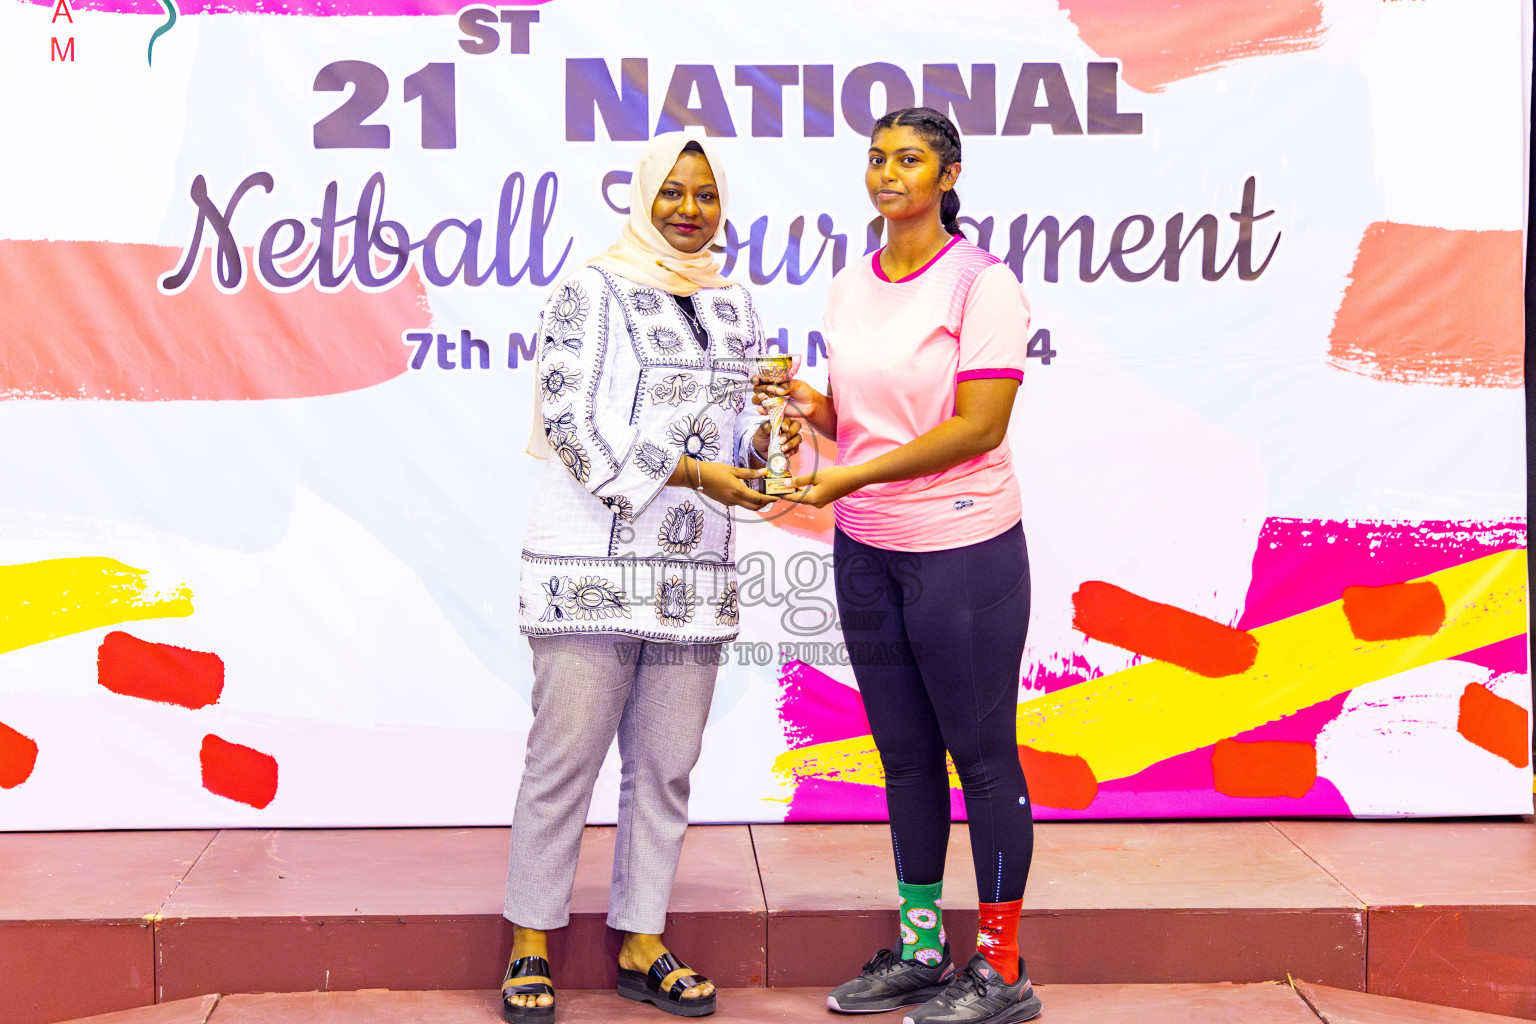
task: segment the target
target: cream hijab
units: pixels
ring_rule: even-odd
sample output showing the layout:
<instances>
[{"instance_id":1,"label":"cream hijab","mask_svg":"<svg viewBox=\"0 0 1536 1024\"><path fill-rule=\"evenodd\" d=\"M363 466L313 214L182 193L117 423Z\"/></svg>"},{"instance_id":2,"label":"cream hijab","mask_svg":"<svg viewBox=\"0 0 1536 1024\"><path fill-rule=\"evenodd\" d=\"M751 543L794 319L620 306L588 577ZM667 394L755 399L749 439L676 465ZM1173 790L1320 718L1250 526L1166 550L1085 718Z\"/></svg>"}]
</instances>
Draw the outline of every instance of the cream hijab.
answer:
<instances>
[{"instance_id":1,"label":"cream hijab","mask_svg":"<svg viewBox=\"0 0 1536 1024\"><path fill-rule=\"evenodd\" d=\"M634 282L655 287L674 295L688 296L705 287L726 287L730 282L719 274L719 260L706 246L693 254L674 249L652 222L651 211L657 195L685 147L690 142L698 143L713 172L721 214L718 230L708 244L722 244L725 234L728 191L724 170L711 151L711 145L697 128L655 136L642 150L631 179L628 220L619 240L606 252L588 261L587 265L602 268Z\"/></svg>"},{"instance_id":2,"label":"cream hijab","mask_svg":"<svg viewBox=\"0 0 1536 1024\"><path fill-rule=\"evenodd\" d=\"M725 238L728 191L724 170L701 129L689 128L681 132L670 132L654 137L643 147L630 181L628 220L618 241L604 253L587 261L587 265L604 269L639 284L654 287L674 295L689 296L703 288L728 286L731 282L719 274L719 259L709 251L709 244L721 244ZM709 162L719 200L720 220L716 235L696 253L686 253L673 247L651 221L651 210L656 197L687 143L697 142ZM527 452L536 458L547 459L549 451L543 427L542 389L536 376L535 383L534 421Z\"/></svg>"}]
</instances>

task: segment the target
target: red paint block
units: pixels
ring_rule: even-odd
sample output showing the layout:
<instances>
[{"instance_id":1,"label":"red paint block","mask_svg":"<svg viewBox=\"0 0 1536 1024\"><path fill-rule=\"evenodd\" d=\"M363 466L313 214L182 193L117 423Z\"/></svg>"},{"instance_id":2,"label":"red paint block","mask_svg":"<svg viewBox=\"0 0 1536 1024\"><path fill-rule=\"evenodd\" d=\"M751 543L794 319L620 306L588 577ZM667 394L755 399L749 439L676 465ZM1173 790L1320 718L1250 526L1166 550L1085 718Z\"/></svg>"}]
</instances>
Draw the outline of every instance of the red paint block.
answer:
<instances>
[{"instance_id":1,"label":"red paint block","mask_svg":"<svg viewBox=\"0 0 1536 1024\"><path fill-rule=\"evenodd\" d=\"M1446 609L1439 587L1432 580L1375 587L1352 586L1344 589L1342 597L1343 611L1356 638L1365 641L1393 640L1416 636L1433 636L1445 623Z\"/></svg>"},{"instance_id":2,"label":"red paint block","mask_svg":"<svg viewBox=\"0 0 1536 1024\"><path fill-rule=\"evenodd\" d=\"M98 650L98 681L104 688L121 695L197 709L217 703L223 690L225 665L216 654L191 650L171 645L147 642L119 630L107 634Z\"/></svg>"},{"instance_id":3,"label":"red paint block","mask_svg":"<svg viewBox=\"0 0 1536 1024\"><path fill-rule=\"evenodd\" d=\"M1243 672L1251 668L1257 658L1258 640L1253 635L1173 606L1154 602L1101 580L1084 582L1073 596L1074 627L1092 638L1214 678Z\"/></svg>"},{"instance_id":4,"label":"red paint block","mask_svg":"<svg viewBox=\"0 0 1536 1024\"><path fill-rule=\"evenodd\" d=\"M1508 761L1517 768L1526 768L1530 763L1530 740L1526 708L1497 695L1481 684L1468 684L1460 700L1457 731L1470 742Z\"/></svg>"},{"instance_id":5,"label":"red paint block","mask_svg":"<svg viewBox=\"0 0 1536 1024\"><path fill-rule=\"evenodd\" d=\"M278 784L278 762L271 756L246 746L229 742L209 733L204 739L201 750L202 779L204 788L217 795L261 809L269 805L276 795Z\"/></svg>"},{"instance_id":6,"label":"red paint block","mask_svg":"<svg viewBox=\"0 0 1536 1024\"><path fill-rule=\"evenodd\" d=\"M39 748L34 740L0 722L0 789L9 789L18 786L27 780L34 770Z\"/></svg>"},{"instance_id":7,"label":"red paint block","mask_svg":"<svg viewBox=\"0 0 1536 1024\"><path fill-rule=\"evenodd\" d=\"M1022 744L1018 749L1031 799L1036 804L1050 807L1075 810L1086 809L1098 794L1098 783L1089 764L1080 756L1035 750Z\"/></svg>"},{"instance_id":8,"label":"red paint block","mask_svg":"<svg viewBox=\"0 0 1536 1024\"><path fill-rule=\"evenodd\" d=\"M1266 741L1244 742L1228 739L1217 742L1212 753L1213 787L1224 795L1235 797L1264 798L1284 797L1299 798L1306 796L1317 780L1317 756L1314 744L1290 741Z\"/></svg>"}]
</instances>

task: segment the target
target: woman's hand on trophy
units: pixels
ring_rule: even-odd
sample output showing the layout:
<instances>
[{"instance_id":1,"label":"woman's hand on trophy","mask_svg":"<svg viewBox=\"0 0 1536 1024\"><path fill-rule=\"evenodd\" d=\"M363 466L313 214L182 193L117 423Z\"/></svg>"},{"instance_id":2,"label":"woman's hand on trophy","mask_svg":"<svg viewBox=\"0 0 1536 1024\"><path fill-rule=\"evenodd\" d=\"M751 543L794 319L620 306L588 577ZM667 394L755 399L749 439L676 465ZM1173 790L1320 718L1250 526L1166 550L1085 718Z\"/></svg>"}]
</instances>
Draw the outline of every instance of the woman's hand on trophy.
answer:
<instances>
[{"instance_id":1,"label":"woman's hand on trophy","mask_svg":"<svg viewBox=\"0 0 1536 1024\"><path fill-rule=\"evenodd\" d=\"M820 508L859 489L863 485L858 466L827 466L794 478L795 485L801 489L783 496L788 500Z\"/></svg>"},{"instance_id":2,"label":"woman's hand on trophy","mask_svg":"<svg viewBox=\"0 0 1536 1024\"><path fill-rule=\"evenodd\" d=\"M758 491L747 485L746 481L761 478L767 473L765 469L744 469L717 462L692 461L700 485L698 489L708 498L721 505L744 507L755 511L773 503L777 498Z\"/></svg>"},{"instance_id":3,"label":"woman's hand on trophy","mask_svg":"<svg viewBox=\"0 0 1536 1024\"><path fill-rule=\"evenodd\" d=\"M786 456L793 456L800 446L802 425L799 420L784 419L781 423L779 430L781 448ZM771 432L770 422L760 424L753 438L754 449L760 458L766 459L768 455Z\"/></svg>"},{"instance_id":4,"label":"woman's hand on trophy","mask_svg":"<svg viewBox=\"0 0 1536 1024\"><path fill-rule=\"evenodd\" d=\"M794 379L781 383L769 383L753 377L753 405L760 414L768 414L767 401L778 399L786 401L784 414L785 420L811 419L819 401L825 401L825 397L803 381Z\"/></svg>"}]
</instances>

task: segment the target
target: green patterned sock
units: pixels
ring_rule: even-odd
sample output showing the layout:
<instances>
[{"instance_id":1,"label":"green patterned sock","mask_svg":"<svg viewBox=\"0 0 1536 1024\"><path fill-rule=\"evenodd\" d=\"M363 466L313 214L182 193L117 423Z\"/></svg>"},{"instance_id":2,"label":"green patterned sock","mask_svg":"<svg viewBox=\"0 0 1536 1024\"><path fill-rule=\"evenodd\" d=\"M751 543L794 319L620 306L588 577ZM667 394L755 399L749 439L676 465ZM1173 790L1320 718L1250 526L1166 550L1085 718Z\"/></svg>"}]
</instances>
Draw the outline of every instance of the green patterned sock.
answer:
<instances>
[{"instance_id":1,"label":"green patterned sock","mask_svg":"<svg viewBox=\"0 0 1536 1024\"><path fill-rule=\"evenodd\" d=\"M898 882L898 890L901 900L900 910L901 958L905 960L915 960L931 967L941 962L946 939L942 923L942 881L928 885L912 885Z\"/></svg>"}]
</instances>

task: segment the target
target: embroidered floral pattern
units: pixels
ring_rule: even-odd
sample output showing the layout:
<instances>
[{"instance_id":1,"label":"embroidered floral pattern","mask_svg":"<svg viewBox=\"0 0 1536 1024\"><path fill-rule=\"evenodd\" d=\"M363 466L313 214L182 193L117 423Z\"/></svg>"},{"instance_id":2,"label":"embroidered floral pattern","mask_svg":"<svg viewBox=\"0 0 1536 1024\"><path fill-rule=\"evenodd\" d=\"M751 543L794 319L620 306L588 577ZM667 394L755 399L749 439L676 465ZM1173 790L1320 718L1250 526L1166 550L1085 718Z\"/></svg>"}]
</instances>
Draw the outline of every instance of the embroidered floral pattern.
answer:
<instances>
[{"instance_id":1,"label":"embroidered floral pattern","mask_svg":"<svg viewBox=\"0 0 1536 1024\"><path fill-rule=\"evenodd\" d=\"M712 303L712 309L716 317L725 324L734 325L740 323L740 315L732 302L722 297L716 297Z\"/></svg>"},{"instance_id":2,"label":"embroidered floral pattern","mask_svg":"<svg viewBox=\"0 0 1536 1024\"><path fill-rule=\"evenodd\" d=\"M681 373L666 376L662 382L653 387L652 394L656 402L675 406L692 399L698 390L699 385L690 374Z\"/></svg>"},{"instance_id":3,"label":"embroidered floral pattern","mask_svg":"<svg viewBox=\"0 0 1536 1024\"><path fill-rule=\"evenodd\" d=\"M634 457L636 462L647 475L653 478L659 478L667 473L672 463L667 451L660 446L648 440L642 440Z\"/></svg>"},{"instance_id":4,"label":"embroidered floral pattern","mask_svg":"<svg viewBox=\"0 0 1536 1024\"><path fill-rule=\"evenodd\" d=\"M544 348L545 354L563 349L567 350L573 354L579 354L583 338L578 334L564 335L557 333L545 334L544 341Z\"/></svg>"},{"instance_id":5,"label":"embroidered floral pattern","mask_svg":"<svg viewBox=\"0 0 1536 1024\"><path fill-rule=\"evenodd\" d=\"M622 496L614 496L601 499L603 504L618 516L621 520L631 521L633 517L633 507L629 499Z\"/></svg>"},{"instance_id":6,"label":"embroidered floral pattern","mask_svg":"<svg viewBox=\"0 0 1536 1024\"><path fill-rule=\"evenodd\" d=\"M725 408L729 408L739 413L745 409L745 396L749 386L746 382L717 378L708 382L709 403Z\"/></svg>"},{"instance_id":7,"label":"embroidered floral pattern","mask_svg":"<svg viewBox=\"0 0 1536 1024\"><path fill-rule=\"evenodd\" d=\"M694 613L694 587L677 577L671 577L657 584L656 607L656 617L661 623L672 626L684 626L690 621Z\"/></svg>"},{"instance_id":8,"label":"embroidered floral pattern","mask_svg":"<svg viewBox=\"0 0 1536 1024\"><path fill-rule=\"evenodd\" d=\"M552 442L564 435L574 435L576 428L575 418L573 413L569 408L552 417L544 417L544 429L546 437Z\"/></svg>"},{"instance_id":9,"label":"embroidered floral pattern","mask_svg":"<svg viewBox=\"0 0 1536 1024\"><path fill-rule=\"evenodd\" d=\"M588 303L584 290L575 282L568 282L560 288L547 310L548 315L560 334L564 336L579 332L586 319L588 311Z\"/></svg>"},{"instance_id":10,"label":"embroidered floral pattern","mask_svg":"<svg viewBox=\"0 0 1536 1024\"><path fill-rule=\"evenodd\" d=\"M737 583L730 583L721 595L715 607L715 620L718 625L734 626L738 624L739 618L739 604Z\"/></svg>"},{"instance_id":11,"label":"embroidered floral pattern","mask_svg":"<svg viewBox=\"0 0 1536 1024\"><path fill-rule=\"evenodd\" d=\"M744 357L750 346L749 340L733 333L727 335L724 340L728 348L738 357Z\"/></svg>"},{"instance_id":12,"label":"embroidered floral pattern","mask_svg":"<svg viewBox=\"0 0 1536 1024\"><path fill-rule=\"evenodd\" d=\"M714 461L719 451L719 433L713 422L704 416L683 417L668 428L668 440L679 446L686 455L701 461Z\"/></svg>"},{"instance_id":13,"label":"embroidered floral pattern","mask_svg":"<svg viewBox=\"0 0 1536 1024\"><path fill-rule=\"evenodd\" d=\"M691 503L686 501L681 505L669 509L660 528L658 542L663 551L679 555L688 554L699 544L705 525L703 512Z\"/></svg>"},{"instance_id":14,"label":"embroidered floral pattern","mask_svg":"<svg viewBox=\"0 0 1536 1024\"><path fill-rule=\"evenodd\" d=\"M615 617L630 618L630 613L624 592L615 584L601 577L589 576L572 581L564 590L563 600L566 613L573 618L585 620L604 619Z\"/></svg>"},{"instance_id":15,"label":"embroidered floral pattern","mask_svg":"<svg viewBox=\"0 0 1536 1024\"><path fill-rule=\"evenodd\" d=\"M662 299L656 291L645 289L637 289L631 293L631 298L637 311L644 315L654 315L660 312L662 305Z\"/></svg>"},{"instance_id":16,"label":"embroidered floral pattern","mask_svg":"<svg viewBox=\"0 0 1536 1024\"><path fill-rule=\"evenodd\" d=\"M546 599L546 607L540 618L540 622L557 621L563 621L568 617L565 605L565 592L570 579L566 577L552 576L542 586Z\"/></svg>"},{"instance_id":17,"label":"embroidered floral pattern","mask_svg":"<svg viewBox=\"0 0 1536 1024\"><path fill-rule=\"evenodd\" d=\"M676 352L683 345L683 339L678 333L670 328L659 326L651 327L648 333L653 344L661 351L668 354Z\"/></svg>"},{"instance_id":18,"label":"embroidered floral pattern","mask_svg":"<svg viewBox=\"0 0 1536 1024\"><path fill-rule=\"evenodd\" d=\"M557 363L549 368L542 377L542 386L545 397L549 400L556 400L568 392L576 390L579 386L582 375L580 371L571 370L563 364Z\"/></svg>"},{"instance_id":19,"label":"embroidered floral pattern","mask_svg":"<svg viewBox=\"0 0 1536 1024\"><path fill-rule=\"evenodd\" d=\"M590 474L590 461L584 448L577 440L574 434L563 434L548 438L552 450L578 482L586 483Z\"/></svg>"}]
</instances>

